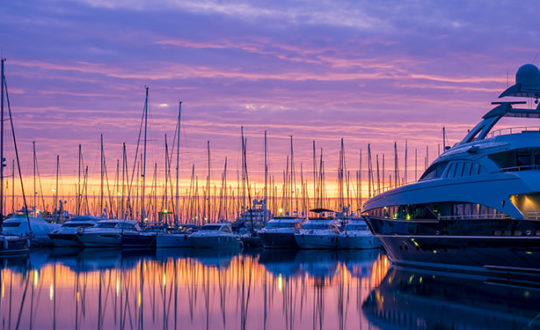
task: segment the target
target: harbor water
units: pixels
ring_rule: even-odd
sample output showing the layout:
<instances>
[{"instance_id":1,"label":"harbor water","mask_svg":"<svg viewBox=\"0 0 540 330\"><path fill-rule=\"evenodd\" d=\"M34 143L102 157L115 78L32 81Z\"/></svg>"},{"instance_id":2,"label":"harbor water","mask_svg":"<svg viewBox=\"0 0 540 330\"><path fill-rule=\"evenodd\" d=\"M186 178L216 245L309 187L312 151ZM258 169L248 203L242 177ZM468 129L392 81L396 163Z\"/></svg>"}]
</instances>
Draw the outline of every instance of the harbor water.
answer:
<instances>
[{"instance_id":1,"label":"harbor water","mask_svg":"<svg viewBox=\"0 0 540 330\"><path fill-rule=\"evenodd\" d=\"M393 267L381 250L335 251L259 251L249 252L233 251L160 249L148 255L112 249L57 250L31 250L29 256L2 259L0 315L3 329L277 329L365 329L398 328L534 328L539 326L537 316L540 299L537 289L459 275L418 271Z\"/></svg>"}]
</instances>

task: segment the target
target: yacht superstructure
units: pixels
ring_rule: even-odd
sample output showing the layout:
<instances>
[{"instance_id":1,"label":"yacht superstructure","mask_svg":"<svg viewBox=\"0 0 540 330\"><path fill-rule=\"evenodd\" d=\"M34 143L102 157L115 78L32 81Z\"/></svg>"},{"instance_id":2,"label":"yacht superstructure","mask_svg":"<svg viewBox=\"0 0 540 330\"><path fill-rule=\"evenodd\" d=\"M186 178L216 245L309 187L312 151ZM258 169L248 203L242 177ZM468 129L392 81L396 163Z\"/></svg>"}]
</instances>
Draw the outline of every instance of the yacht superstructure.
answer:
<instances>
[{"instance_id":1,"label":"yacht superstructure","mask_svg":"<svg viewBox=\"0 0 540 330\"><path fill-rule=\"evenodd\" d=\"M482 117L482 121L469 131L463 140L441 154L427 169L417 182L385 192L370 199L364 205L363 214L373 233L381 240L393 263L430 267L460 269L465 271L516 272L540 271L540 144L540 128L509 128L493 131L494 126L503 118L540 118L540 106L531 109L521 108L527 102L504 102L492 102L497 106ZM540 96L540 72L536 66L527 63L519 69L516 76L516 83L499 96L528 97L537 101Z\"/></svg>"},{"instance_id":2,"label":"yacht superstructure","mask_svg":"<svg viewBox=\"0 0 540 330\"><path fill-rule=\"evenodd\" d=\"M317 215L313 216L310 216L308 220L296 234L295 232L295 239L300 249L337 249L337 240L340 232L339 225L340 227L339 221L335 218L334 211L327 209L320 208L311 210L309 211Z\"/></svg>"},{"instance_id":3,"label":"yacht superstructure","mask_svg":"<svg viewBox=\"0 0 540 330\"><path fill-rule=\"evenodd\" d=\"M298 247L295 238L295 234L301 227L305 219L304 217L292 216L280 216L272 218L265 227L258 231L258 234L261 239L264 248L277 249L293 249Z\"/></svg>"}]
</instances>

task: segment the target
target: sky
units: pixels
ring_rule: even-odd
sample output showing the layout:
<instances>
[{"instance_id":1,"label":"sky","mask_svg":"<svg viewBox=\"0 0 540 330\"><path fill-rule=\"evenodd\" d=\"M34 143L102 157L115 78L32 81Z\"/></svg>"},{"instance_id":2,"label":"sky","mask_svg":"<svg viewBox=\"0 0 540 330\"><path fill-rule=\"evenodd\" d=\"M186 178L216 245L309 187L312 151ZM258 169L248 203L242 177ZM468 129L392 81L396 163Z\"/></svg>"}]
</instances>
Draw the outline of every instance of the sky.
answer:
<instances>
[{"instance_id":1,"label":"sky","mask_svg":"<svg viewBox=\"0 0 540 330\"><path fill-rule=\"evenodd\" d=\"M24 176L32 175L32 141L36 141L41 176L54 176L56 155L60 155L60 173L66 183L77 174L77 152L80 143L91 176L99 177L99 138L104 135L107 166L112 173L125 141L132 162L143 107L145 86L149 86L149 112L148 163L158 162L158 172L163 173L164 134L172 145L178 109L178 100L182 100L181 157L181 176L187 178L194 163L201 178L206 176L206 143L210 140L212 175L217 180L228 156L229 177L234 178L240 165L240 127L244 126L247 139L248 167L254 180L260 180L263 169L263 134L267 130L271 174L280 182L289 150L289 138L293 136L296 167L311 171L312 140L323 149L327 178L336 178L340 138L344 138L348 170L357 171L360 149L365 154L369 142L374 154L385 154L388 165L392 160L395 141L402 158L406 139L411 156L414 148L419 149L419 167L423 168L426 146L430 147L430 161L437 156L437 145L442 143L442 127L446 126L449 142L454 144L490 109L490 105L506 87L513 83L516 69L524 63L540 64L540 25L537 15L540 4L534 1L309 1L116 0L30 0L2 2L0 13L0 49L6 61L6 74ZM409 157L409 170L414 167Z\"/></svg>"}]
</instances>

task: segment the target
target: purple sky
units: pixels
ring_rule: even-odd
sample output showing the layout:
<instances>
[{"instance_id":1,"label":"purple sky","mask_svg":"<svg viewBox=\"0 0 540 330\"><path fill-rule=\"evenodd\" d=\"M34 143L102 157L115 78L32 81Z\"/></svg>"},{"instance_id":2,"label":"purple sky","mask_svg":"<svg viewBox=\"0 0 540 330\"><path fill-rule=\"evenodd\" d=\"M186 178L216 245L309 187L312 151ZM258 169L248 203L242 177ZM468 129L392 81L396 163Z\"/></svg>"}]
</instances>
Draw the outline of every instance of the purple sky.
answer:
<instances>
[{"instance_id":1,"label":"purple sky","mask_svg":"<svg viewBox=\"0 0 540 330\"><path fill-rule=\"evenodd\" d=\"M539 64L540 26L537 15L540 4L533 1L376 2L372 1L277 1L137 0L27 1L5 1L0 12L0 46L7 61L7 75L25 174L31 174L31 141L36 139L42 175L53 175L56 154L60 154L63 176L76 175L77 146L80 142L92 175L99 173L99 134L104 133L109 169L114 167L124 140L128 145L128 152L133 153L144 99L144 85L150 86L150 164L157 160L162 170L163 141L165 132L172 139L177 113L177 100L183 100L182 165L184 177L194 162L203 178L206 161L206 139L211 141L213 177L219 176L225 156L229 156L229 170L240 165L240 126L244 125L248 140L249 166L255 176L262 171L263 131L268 129L271 170L280 183L290 135L294 135L296 166L311 169L311 142L314 138L325 153L327 177L335 177L340 137L345 138L348 167L356 171L359 149L366 150L367 143L372 143L374 153L385 153L390 165L393 141L397 141L401 152L406 138L410 148L420 148L422 170L425 147L429 143L434 159L443 124L447 127L450 140L454 144L484 114L509 81L513 83L515 71L522 64L532 62Z\"/></svg>"}]
</instances>

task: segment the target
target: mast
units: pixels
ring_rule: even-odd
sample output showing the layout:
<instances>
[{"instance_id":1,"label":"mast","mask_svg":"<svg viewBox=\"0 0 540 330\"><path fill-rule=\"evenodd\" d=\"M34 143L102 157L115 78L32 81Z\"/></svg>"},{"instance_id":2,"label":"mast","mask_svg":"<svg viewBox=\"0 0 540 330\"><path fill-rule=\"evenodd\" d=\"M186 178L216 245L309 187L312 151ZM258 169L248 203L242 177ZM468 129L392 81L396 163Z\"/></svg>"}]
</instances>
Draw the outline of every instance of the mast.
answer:
<instances>
[{"instance_id":1,"label":"mast","mask_svg":"<svg viewBox=\"0 0 540 330\"><path fill-rule=\"evenodd\" d=\"M267 206L268 190L267 192L268 178L268 173L267 154L267 132L265 129L264 136L264 163L265 161L264 168L264 173L265 177L264 186L264 207L266 211ZM265 223L267 221L266 217L266 213L265 216L265 220L264 218Z\"/></svg>"},{"instance_id":2,"label":"mast","mask_svg":"<svg viewBox=\"0 0 540 330\"><path fill-rule=\"evenodd\" d=\"M0 91L0 162L1 160L0 169L0 229L1 231L4 217L4 158L5 160L4 153L4 97L5 77L4 73L5 67L5 58L0 58L1 66Z\"/></svg>"},{"instance_id":3,"label":"mast","mask_svg":"<svg viewBox=\"0 0 540 330\"><path fill-rule=\"evenodd\" d=\"M394 188L397 188L399 183L398 166L398 159L397 148L397 144L395 141L394 146L394 162L395 160L394 169Z\"/></svg>"},{"instance_id":4,"label":"mast","mask_svg":"<svg viewBox=\"0 0 540 330\"><path fill-rule=\"evenodd\" d=\"M178 226L179 214L180 209L179 206L179 169L180 153L179 155L180 147L180 139L181 117L181 106L182 102L180 100L179 104L178 117L177 129L177 133L176 158L176 183L175 202L175 206L176 206L174 222L176 228Z\"/></svg>"},{"instance_id":5,"label":"mast","mask_svg":"<svg viewBox=\"0 0 540 330\"><path fill-rule=\"evenodd\" d=\"M81 205L81 164L82 148L81 144L79 144L78 161L78 175L77 194L77 204L76 209L77 207L76 213L79 217L80 213ZM35 190L33 194L36 194ZM34 149L34 153L35 155L35 151Z\"/></svg>"},{"instance_id":6,"label":"mast","mask_svg":"<svg viewBox=\"0 0 540 330\"><path fill-rule=\"evenodd\" d=\"M407 171L408 173L408 144L406 139L405 147L404 164L404 184L407 184L408 182Z\"/></svg>"},{"instance_id":7,"label":"mast","mask_svg":"<svg viewBox=\"0 0 540 330\"><path fill-rule=\"evenodd\" d=\"M12 162L12 203L11 208L13 213L15 213L15 175L15 159L13 159Z\"/></svg>"},{"instance_id":8,"label":"mast","mask_svg":"<svg viewBox=\"0 0 540 330\"><path fill-rule=\"evenodd\" d=\"M164 161L165 161L164 165L165 169L165 179L164 194L162 204L162 208L161 212L164 213L164 221L167 225L168 223L168 195L167 193L169 173L169 156L167 138L167 134L165 134L165 157Z\"/></svg>"},{"instance_id":9,"label":"mast","mask_svg":"<svg viewBox=\"0 0 540 330\"><path fill-rule=\"evenodd\" d=\"M34 209L38 208L37 207L37 203L36 201L37 197L36 180L36 154L35 141L32 141L33 151L33 187L34 191L33 202Z\"/></svg>"},{"instance_id":10,"label":"mast","mask_svg":"<svg viewBox=\"0 0 540 330\"><path fill-rule=\"evenodd\" d=\"M211 211L210 208L210 198L211 194L210 187L211 172L210 155L210 142L208 139L207 144L207 173L206 194L206 199L205 203L206 211L205 211L207 218L207 222L210 222Z\"/></svg>"},{"instance_id":11,"label":"mast","mask_svg":"<svg viewBox=\"0 0 540 330\"><path fill-rule=\"evenodd\" d=\"M58 207L58 199L59 181L59 155L57 155L56 174L56 181L54 205L55 205L54 208L55 211L58 211L56 217L57 224L60 216L60 209L56 207Z\"/></svg>"},{"instance_id":12,"label":"mast","mask_svg":"<svg viewBox=\"0 0 540 330\"><path fill-rule=\"evenodd\" d=\"M126 167L127 167L127 163L126 146L124 141L123 143L123 148L122 169L122 178L121 199L121 218L125 220L126 214L125 216L124 202L125 196L124 198L125 180L125 173L127 172Z\"/></svg>"},{"instance_id":13,"label":"mast","mask_svg":"<svg viewBox=\"0 0 540 330\"><path fill-rule=\"evenodd\" d=\"M100 173L101 177L100 182L100 212L99 210L100 216L99 214L100 217L103 213L104 208L103 207L104 183L104 165L103 144L103 134L101 134L100 137Z\"/></svg>"},{"instance_id":14,"label":"mast","mask_svg":"<svg viewBox=\"0 0 540 330\"><path fill-rule=\"evenodd\" d=\"M316 151L315 140L313 140L313 192L314 204L314 208L316 207L317 203L317 174L316 155Z\"/></svg>"},{"instance_id":15,"label":"mast","mask_svg":"<svg viewBox=\"0 0 540 330\"><path fill-rule=\"evenodd\" d=\"M149 88L146 86L145 104L144 119L144 137L143 160L142 177L141 212L141 220L140 222L142 225L146 217L145 204L145 177L147 149L147 128L148 106L148 92Z\"/></svg>"}]
</instances>

